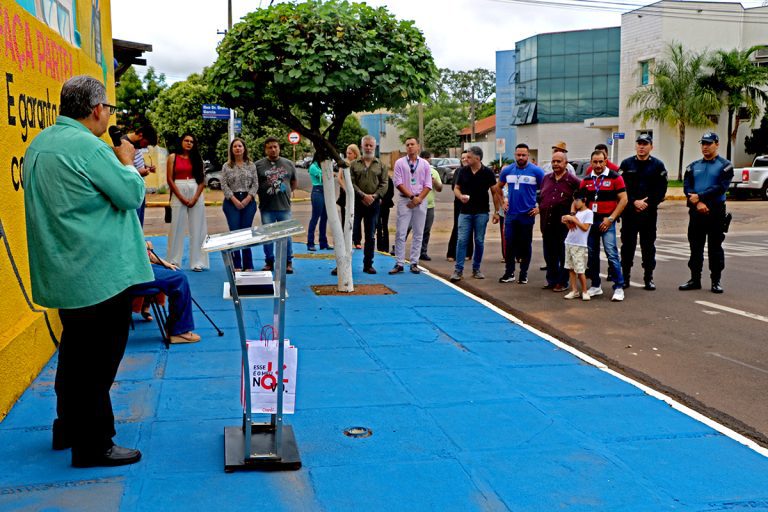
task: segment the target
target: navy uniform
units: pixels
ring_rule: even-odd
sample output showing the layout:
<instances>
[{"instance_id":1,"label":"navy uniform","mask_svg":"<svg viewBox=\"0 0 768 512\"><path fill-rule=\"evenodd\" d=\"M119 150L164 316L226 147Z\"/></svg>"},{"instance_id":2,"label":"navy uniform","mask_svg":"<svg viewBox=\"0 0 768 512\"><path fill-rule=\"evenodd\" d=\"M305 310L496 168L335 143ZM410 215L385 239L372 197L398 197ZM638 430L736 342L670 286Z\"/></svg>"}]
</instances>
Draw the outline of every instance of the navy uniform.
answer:
<instances>
[{"instance_id":1,"label":"navy uniform","mask_svg":"<svg viewBox=\"0 0 768 512\"><path fill-rule=\"evenodd\" d=\"M643 161L635 155L622 161L620 167L625 184L629 202L622 215L621 246L621 264L624 277L624 286L629 287L630 277L639 234L641 250L645 289L654 291L653 273L656 266L655 253L655 243L657 231L657 209L659 204L664 201L667 189L667 171L662 161L650 155ZM641 134L636 139L636 143L653 145L650 134ZM644 211L637 211L634 207L634 201L645 199L648 206Z\"/></svg>"},{"instance_id":2,"label":"navy uniform","mask_svg":"<svg viewBox=\"0 0 768 512\"><path fill-rule=\"evenodd\" d=\"M701 289L701 275L703 267L703 254L705 241L708 245L708 255L710 275L712 282L711 290L715 293L723 293L720 281L725 264L722 244L725 238L726 208L726 194L734 174L734 169L731 162L715 153L715 156L709 159L704 158L693 162L686 169L684 177L684 191L688 198L689 216L688 237L691 253L688 265L691 272L691 279L679 287L680 290ZM718 135L708 131L701 137L700 144L720 144ZM705 204L709 211L706 213L699 211L698 206L690 200L690 194L698 194L699 202Z\"/></svg>"}]
</instances>

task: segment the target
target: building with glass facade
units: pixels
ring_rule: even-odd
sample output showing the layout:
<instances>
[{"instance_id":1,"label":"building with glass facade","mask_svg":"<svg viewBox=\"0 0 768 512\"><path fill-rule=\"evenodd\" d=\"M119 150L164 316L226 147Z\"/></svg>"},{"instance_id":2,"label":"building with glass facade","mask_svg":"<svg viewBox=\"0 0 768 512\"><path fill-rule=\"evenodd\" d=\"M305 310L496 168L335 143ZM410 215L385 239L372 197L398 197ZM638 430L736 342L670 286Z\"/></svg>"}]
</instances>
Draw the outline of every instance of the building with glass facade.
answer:
<instances>
[{"instance_id":1,"label":"building with glass facade","mask_svg":"<svg viewBox=\"0 0 768 512\"><path fill-rule=\"evenodd\" d=\"M516 143L516 129L514 121L515 103L515 77L516 73L515 62L515 50L496 51L496 139L504 139L505 151L501 156L511 160L514 156L514 147Z\"/></svg>"}]
</instances>

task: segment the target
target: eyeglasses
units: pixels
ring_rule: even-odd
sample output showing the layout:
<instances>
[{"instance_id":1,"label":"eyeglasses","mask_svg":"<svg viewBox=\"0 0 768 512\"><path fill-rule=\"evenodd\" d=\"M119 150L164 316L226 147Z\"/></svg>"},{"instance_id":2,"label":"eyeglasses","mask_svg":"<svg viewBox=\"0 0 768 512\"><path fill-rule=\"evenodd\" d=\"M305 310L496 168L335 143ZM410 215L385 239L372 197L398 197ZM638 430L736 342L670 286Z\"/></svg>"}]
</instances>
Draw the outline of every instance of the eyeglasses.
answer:
<instances>
[{"instance_id":1,"label":"eyeglasses","mask_svg":"<svg viewBox=\"0 0 768 512\"><path fill-rule=\"evenodd\" d=\"M106 103L100 103L95 105L94 106L94 107L100 105L104 106L105 107L109 110L109 115L114 115L117 111L117 107L113 105Z\"/></svg>"}]
</instances>

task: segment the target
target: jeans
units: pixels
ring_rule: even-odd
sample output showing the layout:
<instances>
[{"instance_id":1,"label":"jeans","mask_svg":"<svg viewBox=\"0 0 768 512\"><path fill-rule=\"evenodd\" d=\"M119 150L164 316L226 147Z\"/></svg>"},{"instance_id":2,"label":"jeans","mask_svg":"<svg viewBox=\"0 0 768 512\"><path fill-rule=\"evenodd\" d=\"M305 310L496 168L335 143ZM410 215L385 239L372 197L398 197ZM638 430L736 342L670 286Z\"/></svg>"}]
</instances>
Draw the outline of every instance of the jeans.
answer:
<instances>
[{"instance_id":1,"label":"jeans","mask_svg":"<svg viewBox=\"0 0 768 512\"><path fill-rule=\"evenodd\" d=\"M626 211L622 217L621 240L622 244L621 251L621 262L625 280L628 279L632 267L637 244L638 234L640 239L641 253L645 279L651 279L656 265L655 256L655 243L657 231L657 210L653 207L649 207L644 212Z\"/></svg>"},{"instance_id":2,"label":"jeans","mask_svg":"<svg viewBox=\"0 0 768 512\"><path fill-rule=\"evenodd\" d=\"M725 238L724 230L725 204L712 206L708 215L698 213L694 210L689 211L688 237L690 249L690 257L688 265L691 272L691 277L695 280L700 279L703 267L703 256L705 241L707 245L710 276L713 281L719 281L725 266L724 255L722 244Z\"/></svg>"},{"instance_id":3,"label":"jeans","mask_svg":"<svg viewBox=\"0 0 768 512\"><path fill-rule=\"evenodd\" d=\"M327 214L323 190L323 185L313 185L311 193L311 204L312 208L310 222L309 220L307 243L308 247L314 247L314 236L316 227L319 220L319 236L318 234L320 248L324 249L328 247L327 234L326 236Z\"/></svg>"},{"instance_id":4,"label":"jeans","mask_svg":"<svg viewBox=\"0 0 768 512\"><path fill-rule=\"evenodd\" d=\"M261 215L262 225L265 225L281 221L292 219L292 212L289 210L279 211L265 210L261 210ZM263 245L265 257L265 263L270 265L274 264L274 244L272 243ZM289 237L287 245L287 262L292 263L292 242Z\"/></svg>"},{"instance_id":5,"label":"jeans","mask_svg":"<svg viewBox=\"0 0 768 512\"><path fill-rule=\"evenodd\" d=\"M520 259L520 272L521 276L527 275L530 263L532 252L532 235L534 224L534 218L526 214L507 214L504 219L505 224L506 256L505 273L512 274L515 272L516 260Z\"/></svg>"},{"instance_id":6,"label":"jeans","mask_svg":"<svg viewBox=\"0 0 768 512\"><path fill-rule=\"evenodd\" d=\"M257 208L255 200L251 200L243 209L238 209L230 200L225 199L223 205L223 209L230 231L252 227L253 221ZM253 269L252 253L250 247L241 251L233 251L232 255L234 267L240 269ZM248 195L247 192L237 192L233 194L241 201Z\"/></svg>"},{"instance_id":7,"label":"jeans","mask_svg":"<svg viewBox=\"0 0 768 512\"><path fill-rule=\"evenodd\" d=\"M169 335L178 335L194 330L194 325L190 286L187 278L184 272L171 270L161 265L151 264L155 280L140 284L130 288L132 295L139 295L145 290L158 289L168 296L169 302L168 327Z\"/></svg>"},{"instance_id":8,"label":"jeans","mask_svg":"<svg viewBox=\"0 0 768 512\"><path fill-rule=\"evenodd\" d=\"M483 213L481 214L460 214L458 218L456 255L455 264L455 270L459 273L463 272L465 259L467 252L467 246L471 237L474 232L474 252L472 265L473 271L479 271L482 260L484 249L484 239L489 218L489 213Z\"/></svg>"},{"instance_id":9,"label":"jeans","mask_svg":"<svg viewBox=\"0 0 768 512\"><path fill-rule=\"evenodd\" d=\"M547 284L554 286L558 285L567 286L569 281L569 271L564 268L565 256L565 239L568 233L568 227L561 223L555 225L547 226L542 230L543 242L543 252L547 267L546 276Z\"/></svg>"},{"instance_id":10,"label":"jeans","mask_svg":"<svg viewBox=\"0 0 768 512\"><path fill-rule=\"evenodd\" d=\"M453 225L448 245L446 257L449 258L456 258L456 250L458 238L458 221L460 213L460 208L463 203L458 199L454 199L453 219L454 219ZM466 256L472 257L473 253L473 241L471 237L468 241Z\"/></svg>"},{"instance_id":11,"label":"jeans","mask_svg":"<svg viewBox=\"0 0 768 512\"><path fill-rule=\"evenodd\" d=\"M613 289L623 288L624 282L616 240L616 231L615 224L612 223L607 231L603 232L600 231L600 225L604 217L595 216L595 220L590 229L588 237L588 265L586 277L590 279L593 287L599 287L601 283L600 272L600 242L602 238L604 250L610 266L614 272L614 276Z\"/></svg>"},{"instance_id":12,"label":"jeans","mask_svg":"<svg viewBox=\"0 0 768 512\"><path fill-rule=\"evenodd\" d=\"M363 265L364 269L372 267L374 258L376 229L378 220L381 200L377 198L371 205L367 206L358 198L356 199L354 210L353 229L358 231L363 238L364 244L364 252Z\"/></svg>"},{"instance_id":13,"label":"jeans","mask_svg":"<svg viewBox=\"0 0 768 512\"><path fill-rule=\"evenodd\" d=\"M141 206L136 210L139 218L140 224L143 228L144 222L145 213L146 205L146 194L145 197L143 201Z\"/></svg>"}]
</instances>

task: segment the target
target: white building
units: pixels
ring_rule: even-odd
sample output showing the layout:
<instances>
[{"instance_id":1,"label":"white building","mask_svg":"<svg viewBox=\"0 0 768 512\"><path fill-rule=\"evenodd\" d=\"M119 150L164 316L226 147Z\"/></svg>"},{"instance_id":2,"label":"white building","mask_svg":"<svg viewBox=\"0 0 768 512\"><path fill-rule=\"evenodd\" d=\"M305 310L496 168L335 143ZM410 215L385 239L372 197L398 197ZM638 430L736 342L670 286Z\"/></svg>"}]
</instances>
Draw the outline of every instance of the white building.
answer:
<instances>
[{"instance_id":1,"label":"white building","mask_svg":"<svg viewBox=\"0 0 768 512\"><path fill-rule=\"evenodd\" d=\"M683 2L665 0L621 15L620 109L619 130L626 133L626 139L618 145L619 155L625 157L632 153L634 136L642 131L652 131L654 139L654 155L665 162L671 178L675 178L678 165L679 144L676 128L651 122L644 127L631 119L637 110L628 108L627 101L630 95L652 79L651 71L655 62L664 58L668 44L679 41L687 51L746 49L755 45L765 45L768 49L768 7L744 8L740 3L712 2ZM687 127L683 167L692 161L701 157L698 141L705 128L701 127ZM741 122L731 158L737 167L751 162L751 157L744 152L744 137L750 134L751 127L748 122ZM727 113L725 109L718 118L718 125L711 129L720 135L720 152L724 157L727 140ZM762 51L759 58L768 64L768 51Z\"/></svg>"}]
</instances>

